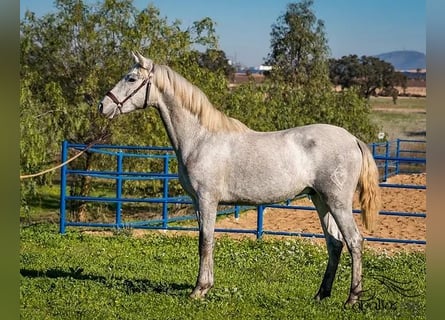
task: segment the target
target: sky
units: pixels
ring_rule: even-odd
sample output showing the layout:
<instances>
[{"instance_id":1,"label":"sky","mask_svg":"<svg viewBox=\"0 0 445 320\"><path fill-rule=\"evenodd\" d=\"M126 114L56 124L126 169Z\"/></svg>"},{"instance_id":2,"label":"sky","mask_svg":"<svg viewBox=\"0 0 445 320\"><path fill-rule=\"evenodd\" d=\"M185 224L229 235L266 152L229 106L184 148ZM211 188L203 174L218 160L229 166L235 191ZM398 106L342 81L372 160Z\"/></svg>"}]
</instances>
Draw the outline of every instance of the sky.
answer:
<instances>
[{"instance_id":1,"label":"sky","mask_svg":"<svg viewBox=\"0 0 445 320\"><path fill-rule=\"evenodd\" d=\"M399 50L412 50L426 53L426 0L315 0L312 8L317 18L324 21L326 34L332 57L337 58L350 54L365 55L374 55ZM180 20L184 29L196 21L209 16L216 24L216 32L219 37L220 48L235 63L240 63L245 66L258 66L262 64L270 51L270 37L271 27L286 10L286 5L292 0L181 0L133 0L134 6L141 10L147 7L150 3L159 9L162 17L167 17L169 21ZM20 19L26 10L33 11L39 16L55 11L54 0L20 0ZM98 1L83 0L87 3L97 3Z\"/></svg>"}]
</instances>

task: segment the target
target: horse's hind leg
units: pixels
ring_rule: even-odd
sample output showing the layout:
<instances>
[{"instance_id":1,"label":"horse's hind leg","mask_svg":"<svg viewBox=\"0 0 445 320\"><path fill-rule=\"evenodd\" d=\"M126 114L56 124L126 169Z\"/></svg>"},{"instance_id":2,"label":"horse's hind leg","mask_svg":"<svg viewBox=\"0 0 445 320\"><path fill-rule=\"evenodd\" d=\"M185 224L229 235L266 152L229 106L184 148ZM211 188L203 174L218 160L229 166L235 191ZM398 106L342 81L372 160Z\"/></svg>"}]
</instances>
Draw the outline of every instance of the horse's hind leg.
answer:
<instances>
[{"instance_id":1,"label":"horse's hind leg","mask_svg":"<svg viewBox=\"0 0 445 320\"><path fill-rule=\"evenodd\" d=\"M363 239L358 229L352 213L352 199L351 202L346 205L329 205L333 216L342 235L351 256L352 264L351 286L349 296L345 304L353 304L358 301L362 293L362 251Z\"/></svg>"},{"instance_id":2,"label":"horse's hind leg","mask_svg":"<svg viewBox=\"0 0 445 320\"><path fill-rule=\"evenodd\" d=\"M331 295L332 286L334 281L340 259L341 253L343 246L341 234L332 216L328 211L328 208L326 204L319 194L316 194L311 197L313 202L316 207L325 236L329 258L325 273L319 289L315 297L316 300L321 300Z\"/></svg>"},{"instance_id":3,"label":"horse's hind leg","mask_svg":"<svg viewBox=\"0 0 445 320\"><path fill-rule=\"evenodd\" d=\"M214 237L214 229L216 218L217 202L200 199L196 208L199 227L199 254L200 258L199 267L199 272L195 288L190 295L191 298L203 298L206 294L213 286L214 282L213 271L213 259Z\"/></svg>"}]
</instances>

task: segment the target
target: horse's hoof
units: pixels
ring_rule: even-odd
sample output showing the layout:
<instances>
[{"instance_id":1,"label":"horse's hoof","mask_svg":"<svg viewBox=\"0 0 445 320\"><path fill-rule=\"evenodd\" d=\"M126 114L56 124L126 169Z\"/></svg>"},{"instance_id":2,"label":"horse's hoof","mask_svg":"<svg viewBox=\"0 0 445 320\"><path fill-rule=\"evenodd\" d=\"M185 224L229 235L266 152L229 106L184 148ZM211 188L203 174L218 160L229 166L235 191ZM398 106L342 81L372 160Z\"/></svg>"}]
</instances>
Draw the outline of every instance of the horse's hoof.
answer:
<instances>
[{"instance_id":1,"label":"horse's hoof","mask_svg":"<svg viewBox=\"0 0 445 320\"><path fill-rule=\"evenodd\" d=\"M344 308L352 307L353 305L359 301L359 297L349 297L345 303L344 304Z\"/></svg>"},{"instance_id":2,"label":"horse's hoof","mask_svg":"<svg viewBox=\"0 0 445 320\"><path fill-rule=\"evenodd\" d=\"M189 296L190 298L195 299L204 299L205 296L210 289L212 287L210 286L206 288L200 287L202 286L197 286L192 292Z\"/></svg>"},{"instance_id":3,"label":"horse's hoof","mask_svg":"<svg viewBox=\"0 0 445 320\"><path fill-rule=\"evenodd\" d=\"M189 296L189 298L197 300L203 299L204 297L200 292L196 292L195 289Z\"/></svg>"},{"instance_id":4,"label":"horse's hoof","mask_svg":"<svg viewBox=\"0 0 445 320\"><path fill-rule=\"evenodd\" d=\"M331 294L326 292L319 291L314 297L314 300L319 301L320 301L326 298L330 297Z\"/></svg>"}]
</instances>

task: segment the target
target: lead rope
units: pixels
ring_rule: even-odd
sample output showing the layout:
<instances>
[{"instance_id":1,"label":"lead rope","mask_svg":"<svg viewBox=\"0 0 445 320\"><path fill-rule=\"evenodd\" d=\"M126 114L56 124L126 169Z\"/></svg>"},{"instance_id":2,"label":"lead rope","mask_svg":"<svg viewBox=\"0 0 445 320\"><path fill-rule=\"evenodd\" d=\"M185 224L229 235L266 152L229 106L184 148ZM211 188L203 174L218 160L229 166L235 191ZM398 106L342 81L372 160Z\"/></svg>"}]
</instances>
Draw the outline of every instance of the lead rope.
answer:
<instances>
[{"instance_id":1,"label":"lead rope","mask_svg":"<svg viewBox=\"0 0 445 320\"><path fill-rule=\"evenodd\" d=\"M20 179L22 180L23 179L31 178L35 177L40 176L47 173L55 170L62 167L71 162L82 155L83 154L95 144L96 144L97 141L94 141L89 144L82 150L77 154L66 161L56 166L37 173L32 174L20 175Z\"/></svg>"},{"instance_id":2,"label":"lead rope","mask_svg":"<svg viewBox=\"0 0 445 320\"><path fill-rule=\"evenodd\" d=\"M32 174L20 175L20 180L30 178L37 177L60 168L66 165L79 157L86 152L92 147L96 144L100 142L105 140L109 135L109 133L102 133L102 136L95 140L91 142L82 150L77 154L70 158L64 162L56 166L37 173Z\"/></svg>"}]
</instances>

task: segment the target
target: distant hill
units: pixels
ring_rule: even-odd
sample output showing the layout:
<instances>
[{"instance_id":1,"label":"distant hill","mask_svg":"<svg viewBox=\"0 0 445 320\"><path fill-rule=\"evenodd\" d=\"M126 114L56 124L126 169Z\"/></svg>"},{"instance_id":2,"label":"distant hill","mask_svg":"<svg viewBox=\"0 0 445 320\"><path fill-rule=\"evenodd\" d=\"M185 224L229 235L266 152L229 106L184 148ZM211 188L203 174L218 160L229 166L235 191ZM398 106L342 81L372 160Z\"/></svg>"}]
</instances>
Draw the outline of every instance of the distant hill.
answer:
<instances>
[{"instance_id":1,"label":"distant hill","mask_svg":"<svg viewBox=\"0 0 445 320\"><path fill-rule=\"evenodd\" d=\"M426 67L426 55L422 52L403 50L405 51L396 51L374 55L378 58L392 64L396 70L400 70L425 69Z\"/></svg>"}]
</instances>

